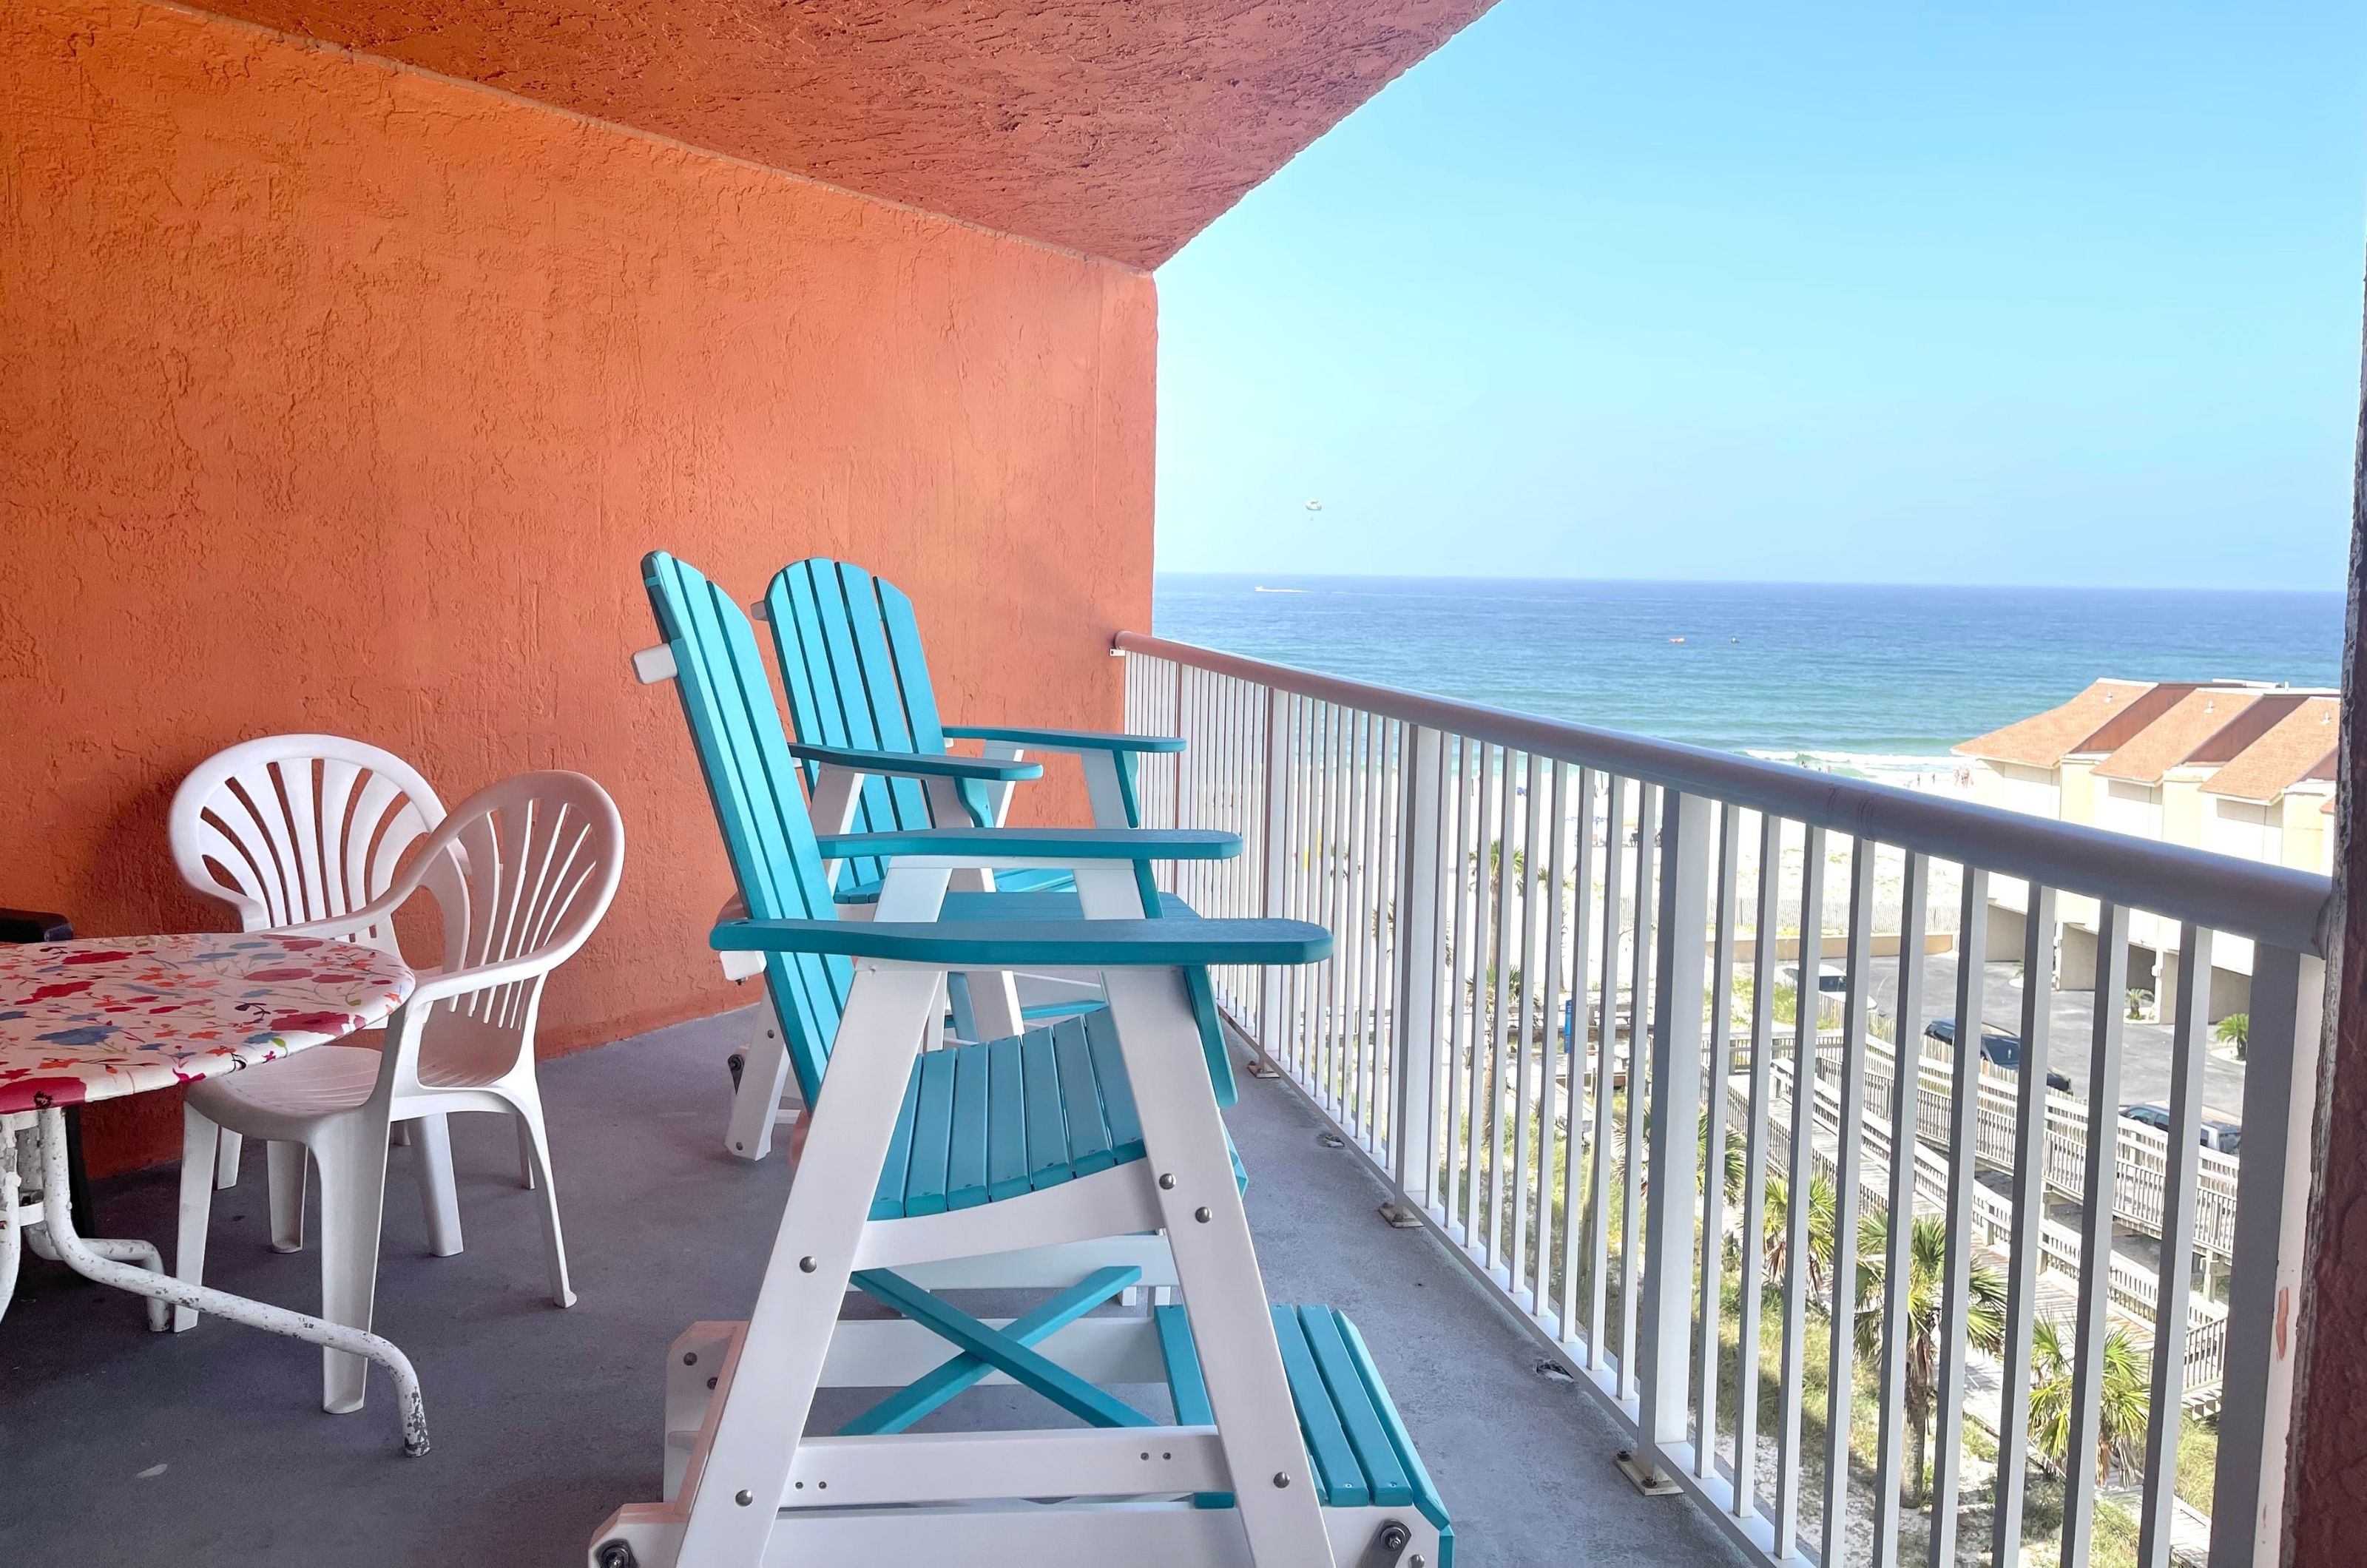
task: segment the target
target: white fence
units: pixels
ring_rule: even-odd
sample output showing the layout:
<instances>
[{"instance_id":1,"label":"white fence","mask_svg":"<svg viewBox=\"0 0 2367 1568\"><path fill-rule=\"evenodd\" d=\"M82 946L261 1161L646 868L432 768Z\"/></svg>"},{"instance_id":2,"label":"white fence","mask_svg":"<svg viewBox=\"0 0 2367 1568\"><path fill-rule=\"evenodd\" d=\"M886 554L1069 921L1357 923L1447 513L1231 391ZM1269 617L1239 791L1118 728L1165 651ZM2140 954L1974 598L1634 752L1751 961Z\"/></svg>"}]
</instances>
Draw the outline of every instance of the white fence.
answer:
<instances>
[{"instance_id":1,"label":"white fence","mask_svg":"<svg viewBox=\"0 0 2367 1568\"><path fill-rule=\"evenodd\" d=\"M2102 1358L2113 1295L2139 1292L2110 1244L2124 1177L2161 1236L2149 1394L2141 1438L2140 1564L2169 1562L2198 1224L2232 1254L2210 1551L2214 1568L2273 1562L2292 1385L2291 1342L2273 1332L2299 1283L2311 1097L2319 1042L2325 878L1670 744L1352 682L1125 633L1128 728L1190 740L1138 780L1146 825L1231 829L1249 845L1240 860L1176 866L1172 888L1205 914L1310 918L1338 933L1336 957L1310 971L1217 976L1220 997L1247 1034L1397 1186L1399 1211L1434 1227L1631 1431L1640 1469L1680 1486L1762 1563L1853 1560L1957 1562L1960 1532L1987 1532L1992 1562L2020 1561L2034 1484L2060 1489L2059 1561L2089 1562L2101 1501L2094 1465L2033 1452L2033 1406L2064 1393L2064 1455L2091 1455L2109 1428ZM1727 1182L1702 1179L1702 1150L1740 1146L1741 1235L1763 1235L1771 1203L1813 1189L1816 1095L1796 1097L1778 1166L1772 1059L1816 1060L1815 1020L1778 1029L1771 1012L1775 976L1735 959L1738 936L1808 931L1846 934L1843 1040L1863 1041L1876 906L1901 911L1895 1011L1920 1017L1925 908L1934 861L1959 866L1958 1038L1976 1038L1990 879L2029 883L2022 1072L2008 1105L1982 1089L1972 1053L1959 1053L1937 1128L1923 1089L1873 1077L1869 1051L1843 1046L1833 1070L1831 1258L1815 1258L1809 1201L1785 1204L1778 1247L1727 1248ZM2121 1010L2096 1009L2083 1126L2047 1104L2053 909L2058 892L2098 899L2098 994L2122 992L2132 909L2180 921L2189 989L2218 932L2257 942L2242 1164L2230 1199L2214 1190L2198 1142L2204 1008L2180 998L2169 1134L2157 1177L2126 1152L2146 1145L2117 1114ZM1868 1116L1917 1123L1942 1166L1944 1251L1934 1279L1918 1279L1913 1224L1889 1225L1878 1291L1850 1311L1823 1309L1809 1277L1855 1280ZM1965 1441L1974 1253L1984 1224L2003 1233L2002 1366L2033 1368L2042 1268L2078 1268L2066 1391L2028 1373L2000 1380L1994 1472L1984 1478ZM2044 1195L2071 1179L2087 1201L2072 1243L2050 1235ZM1884 1213L1913 1213L1916 1160L1881 1172ZM1897 1484L1927 1433L1933 1460L1927 1490ZM1632 1004L1646 1046L1631 1067L1623 1043ZM1737 1112L1720 1091L1740 1063L1750 1086ZM1983 1153L2009 1174L1999 1193L1977 1179ZM1748 1030L1727 1024L1749 979ZM1857 1318L1873 1327L1861 1370Z\"/></svg>"},{"instance_id":2,"label":"white fence","mask_svg":"<svg viewBox=\"0 0 2367 1568\"><path fill-rule=\"evenodd\" d=\"M2192 1297L2180 1345L2180 1397L2188 1407L2216 1408L2223 1369L2225 1312L2206 1298ZM2126 1316L2139 1320L2147 1337L2159 1321L2159 1284L2157 1273L2115 1249L2109 1254L2108 1301ZM1881 1206L1888 1201L1887 1175L1894 1154L1892 1126L1887 1118L1868 1111L1860 1120L1861 1201ZM2042 1219L2039 1268L2068 1278L2075 1290L2083 1269L2082 1233L2048 1217ZM1946 1160L1917 1148L1911 1197L1917 1213L1946 1213L1949 1168ZM1973 1213L1983 1244L1990 1247L2011 1235L2014 1203L1976 1184ZM1778 1055L1772 1063L1774 1100L1771 1131L1776 1155L1789 1148L1780 1126L1791 1104L1792 1064ZM1819 1077L1812 1114L1815 1128L1837 1137L1840 1122L1839 1092L1831 1084ZM1814 1157L1818 1171L1838 1180L1838 1160L1819 1144ZM1866 1042L1869 1063L1888 1063L1889 1054L1870 1039ZM1927 1102L1933 1090L1928 1068L1922 1085ZM1873 1104L1888 1103L1888 1096L1869 1093ZM1938 1092L1946 1097L1951 1089L1943 1074Z\"/></svg>"}]
</instances>

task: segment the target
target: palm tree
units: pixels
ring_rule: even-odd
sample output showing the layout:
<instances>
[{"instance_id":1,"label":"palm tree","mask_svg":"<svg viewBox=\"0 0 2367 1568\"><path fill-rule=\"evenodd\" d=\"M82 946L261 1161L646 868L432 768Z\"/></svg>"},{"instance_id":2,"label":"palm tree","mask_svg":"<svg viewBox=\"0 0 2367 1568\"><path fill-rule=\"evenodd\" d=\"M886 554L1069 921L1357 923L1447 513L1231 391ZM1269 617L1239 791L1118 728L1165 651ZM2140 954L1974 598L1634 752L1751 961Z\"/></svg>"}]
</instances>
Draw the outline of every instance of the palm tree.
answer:
<instances>
[{"instance_id":1,"label":"palm tree","mask_svg":"<svg viewBox=\"0 0 2367 1568\"><path fill-rule=\"evenodd\" d=\"M1742 1141L1729 1126L1726 1135L1721 1182L1725 1201L1730 1206L1739 1203L1743 1195L1746 1175L1746 1156ZM1697 1145L1702 1179L1705 1184L1713 1164L1708 1149L1709 1131L1709 1111L1705 1106L1699 1115L1697 1126Z\"/></svg>"},{"instance_id":2,"label":"palm tree","mask_svg":"<svg viewBox=\"0 0 2367 1568\"><path fill-rule=\"evenodd\" d=\"M2107 1333L2102 1348L2095 1472L2100 1480L2137 1460L2149 1416L2150 1371L2146 1359L2123 1329L2114 1326ZM2055 1325L2041 1318L2033 1326L2033 1382L2029 1411L2032 1443L2058 1472L2067 1472L2075 1361Z\"/></svg>"},{"instance_id":3,"label":"palm tree","mask_svg":"<svg viewBox=\"0 0 2367 1568\"><path fill-rule=\"evenodd\" d=\"M1936 1403L1947 1244L1947 1229L1939 1215L1916 1216L1910 1226L1907 1256L1905 1410L1910 1440L1909 1470L1901 1483L1910 1503L1921 1495L1927 1469L1931 1425ZM1881 1348L1886 1298L1885 1282L1889 1254L1886 1213L1874 1210L1861 1219L1854 1331L1860 1355L1872 1363ZM1972 1347L1995 1354L2002 1348L2006 1298L2004 1277L1994 1267L1976 1260L1971 1266L1965 1323Z\"/></svg>"},{"instance_id":4,"label":"palm tree","mask_svg":"<svg viewBox=\"0 0 2367 1568\"><path fill-rule=\"evenodd\" d=\"M1834 1240L1838 1212L1838 1195L1830 1178L1820 1170L1812 1174L1808 1196L1808 1238L1807 1278L1811 1298L1825 1297L1835 1254ZM1770 1279L1782 1275L1786 1266L1788 1245L1788 1182L1772 1173L1766 1178L1765 1195L1764 1271Z\"/></svg>"}]
</instances>

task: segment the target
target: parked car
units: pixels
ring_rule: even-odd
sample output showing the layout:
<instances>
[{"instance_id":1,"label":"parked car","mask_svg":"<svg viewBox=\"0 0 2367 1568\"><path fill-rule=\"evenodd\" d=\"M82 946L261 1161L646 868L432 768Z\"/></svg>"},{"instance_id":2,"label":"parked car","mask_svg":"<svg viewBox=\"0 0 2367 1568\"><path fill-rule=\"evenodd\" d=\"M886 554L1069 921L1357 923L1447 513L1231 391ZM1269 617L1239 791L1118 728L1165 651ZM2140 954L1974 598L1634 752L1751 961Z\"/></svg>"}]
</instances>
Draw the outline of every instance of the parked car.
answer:
<instances>
[{"instance_id":1,"label":"parked car","mask_svg":"<svg viewBox=\"0 0 2367 1568\"><path fill-rule=\"evenodd\" d=\"M1979 1047L1982 1059L2003 1071L2018 1073L2022 1066L2022 1042L2019 1036L1984 1026ZM1926 1025L1925 1035L1947 1046L1953 1055L1956 1039L1955 1020L1942 1017ZM2074 1086L2067 1075L2058 1071L2050 1071L2046 1077L2050 1089L2070 1093Z\"/></svg>"},{"instance_id":2,"label":"parked car","mask_svg":"<svg viewBox=\"0 0 2367 1568\"><path fill-rule=\"evenodd\" d=\"M2201 1122L2198 1130L2200 1145L2225 1155L2235 1156L2240 1151L2241 1125L2223 1121L2207 1120ZM2171 1117L2167 1108L2157 1104L2141 1103L2122 1108L2121 1116L2167 1134L2171 1128Z\"/></svg>"},{"instance_id":3,"label":"parked car","mask_svg":"<svg viewBox=\"0 0 2367 1568\"><path fill-rule=\"evenodd\" d=\"M1817 987L1822 993L1838 994L1845 992L1847 981L1845 969L1832 964L1819 963ZM1781 966L1779 973L1783 981L1798 988L1802 967L1797 964L1789 964Z\"/></svg>"}]
</instances>

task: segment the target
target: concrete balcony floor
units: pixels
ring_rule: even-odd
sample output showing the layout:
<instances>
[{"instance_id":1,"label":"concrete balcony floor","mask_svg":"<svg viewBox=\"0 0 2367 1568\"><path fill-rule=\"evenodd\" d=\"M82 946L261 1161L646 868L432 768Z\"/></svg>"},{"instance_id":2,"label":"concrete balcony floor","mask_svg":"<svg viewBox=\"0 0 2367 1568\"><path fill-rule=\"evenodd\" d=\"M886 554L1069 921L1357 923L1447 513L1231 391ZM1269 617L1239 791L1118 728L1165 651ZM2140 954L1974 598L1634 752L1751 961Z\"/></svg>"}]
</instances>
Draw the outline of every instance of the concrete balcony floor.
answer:
<instances>
[{"instance_id":1,"label":"concrete balcony floor","mask_svg":"<svg viewBox=\"0 0 2367 1568\"><path fill-rule=\"evenodd\" d=\"M617 1504L658 1495L662 1357L690 1321L747 1314L789 1177L780 1157L752 1168L721 1152L725 1054L742 1025L719 1019L658 1032L547 1065L544 1081L579 1305L562 1313L549 1303L531 1196L515 1185L511 1136L491 1116L454 1119L468 1249L449 1259L429 1257L407 1149L392 1152L377 1326L410 1354L425 1382L435 1451L404 1460L382 1374L363 1414L334 1417L319 1410L319 1355L310 1348L211 1319L182 1337L146 1334L141 1303L28 1258L0 1344L0 1563L339 1564L580 1564L593 1528ZM1321 1125L1284 1085L1247 1080L1229 1123L1252 1178L1249 1207L1274 1299L1340 1305L1362 1326L1455 1519L1459 1565L1733 1565L1741 1560L1684 1499L1642 1497L1614 1469L1616 1432L1573 1385L1538 1375L1534 1344L1426 1234L1391 1231L1375 1213L1384 1191L1348 1152L1321 1145ZM317 1303L317 1257L269 1251L260 1150L250 1144L243 1183L217 1196L209 1282L308 1310ZM172 1243L177 1172L169 1167L100 1184L101 1234ZM1062 1418L1031 1395L1008 1388L973 1391L932 1425L1028 1426ZM817 1415L832 1425L876 1395L828 1393Z\"/></svg>"}]
</instances>

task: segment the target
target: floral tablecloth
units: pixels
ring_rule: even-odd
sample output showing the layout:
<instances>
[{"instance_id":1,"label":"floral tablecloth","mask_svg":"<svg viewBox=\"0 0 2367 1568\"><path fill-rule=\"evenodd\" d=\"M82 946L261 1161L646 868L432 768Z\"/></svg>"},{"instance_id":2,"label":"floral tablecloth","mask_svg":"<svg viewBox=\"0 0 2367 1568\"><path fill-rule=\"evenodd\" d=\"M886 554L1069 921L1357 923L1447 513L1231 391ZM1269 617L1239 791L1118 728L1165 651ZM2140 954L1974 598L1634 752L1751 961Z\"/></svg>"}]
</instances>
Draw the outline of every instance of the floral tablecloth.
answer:
<instances>
[{"instance_id":1,"label":"floral tablecloth","mask_svg":"<svg viewBox=\"0 0 2367 1568\"><path fill-rule=\"evenodd\" d=\"M80 940L67 942L0 947L0 1112L107 1100L221 1075L336 1039L381 1021L410 995L414 976L400 961L373 949L316 938L255 934L200 933Z\"/></svg>"}]
</instances>

